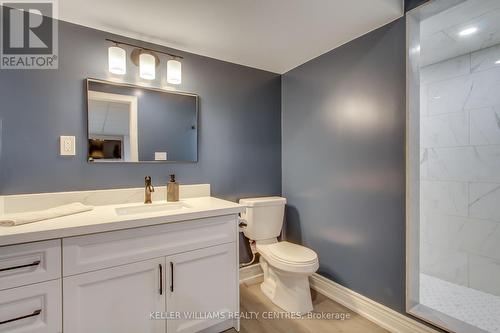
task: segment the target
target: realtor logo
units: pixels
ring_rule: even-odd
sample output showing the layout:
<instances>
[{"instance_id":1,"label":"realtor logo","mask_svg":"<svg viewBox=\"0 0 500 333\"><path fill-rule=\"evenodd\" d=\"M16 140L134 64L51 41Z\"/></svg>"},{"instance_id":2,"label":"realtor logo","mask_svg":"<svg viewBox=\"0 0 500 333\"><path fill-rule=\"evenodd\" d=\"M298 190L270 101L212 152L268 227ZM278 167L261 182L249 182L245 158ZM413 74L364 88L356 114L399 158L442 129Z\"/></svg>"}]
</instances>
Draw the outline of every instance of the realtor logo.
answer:
<instances>
[{"instance_id":1,"label":"realtor logo","mask_svg":"<svg viewBox=\"0 0 500 333\"><path fill-rule=\"evenodd\" d=\"M1 8L1 34L0 68L5 69L57 69L58 65L58 36L57 21L55 16L56 12L56 3L51 0L24 2L12 0L10 1L0 2Z\"/></svg>"}]
</instances>

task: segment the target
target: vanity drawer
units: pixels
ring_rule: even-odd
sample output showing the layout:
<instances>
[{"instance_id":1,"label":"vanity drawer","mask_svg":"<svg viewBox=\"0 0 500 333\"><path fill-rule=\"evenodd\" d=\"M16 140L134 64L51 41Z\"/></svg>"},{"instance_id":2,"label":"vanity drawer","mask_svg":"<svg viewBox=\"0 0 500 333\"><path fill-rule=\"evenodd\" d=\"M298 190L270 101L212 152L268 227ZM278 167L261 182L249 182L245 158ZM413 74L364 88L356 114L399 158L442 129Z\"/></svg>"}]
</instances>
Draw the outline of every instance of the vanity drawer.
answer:
<instances>
[{"instance_id":1,"label":"vanity drawer","mask_svg":"<svg viewBox=\"0 0 500 333\"><path fill-rule=\"evenodd\" d=\"M0 247L0 290L17 287L24 285L56 279L61 277L61 240L47 241Z\"/></svg>"},{"instance_id":2,"label":"vanity drawer","mask_svg":"<svg viewBox=\"0 0 500 333\"><path fill-rule=\"evenodd\" d=\"M61 279L0 291L0 332L45 333L57 333L62 332L62 292Z\"/></svg>"},{"instance_id":3,"label":"vanity drawer","mask_svg":"<svg viewBox=\"0 0 500 333\"><path fill-rule=\"evenodd\" d=\"M63 238L63 275L67 276L144 260L202 248L237 241L237 215L229 215L210 218L186 221L124 230L67 238Z\"/></svg>"}]
</instances>

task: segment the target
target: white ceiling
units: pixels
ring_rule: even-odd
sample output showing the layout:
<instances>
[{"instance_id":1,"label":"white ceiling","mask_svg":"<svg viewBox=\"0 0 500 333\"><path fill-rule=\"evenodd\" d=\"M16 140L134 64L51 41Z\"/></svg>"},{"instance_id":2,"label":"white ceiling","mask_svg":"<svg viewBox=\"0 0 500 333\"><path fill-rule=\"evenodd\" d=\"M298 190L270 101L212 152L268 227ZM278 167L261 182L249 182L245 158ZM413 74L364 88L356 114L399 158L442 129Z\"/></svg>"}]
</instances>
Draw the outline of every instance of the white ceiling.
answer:
<instances>
[{"instance_id":1,"label":"white ceiling","mask_svg":"<svg viewBox=\"0 0 500 333\"><path fill-rule=\"evenodd\" d=\"M421 65L425 66L472 52L495 45L500 43L500 0L466 0L451 8L428 18L422 21L420 33L421 35ZM471 27L477 28L477 33L466 36L459 36L460 31Z\"/></svg>"},{"instance_id":2,"label":"white ceiling","mask_svg":"<svg viewBox=\"0 0 500 333\"><path fill-rule=\"evenodd\" d=\"M403 0L186 0L182 1L166 0L59 0L59 17L63 20L98 29L206 56L281 74L351 40L387 23L403 15Z\"/></svg>"}]
</instances>

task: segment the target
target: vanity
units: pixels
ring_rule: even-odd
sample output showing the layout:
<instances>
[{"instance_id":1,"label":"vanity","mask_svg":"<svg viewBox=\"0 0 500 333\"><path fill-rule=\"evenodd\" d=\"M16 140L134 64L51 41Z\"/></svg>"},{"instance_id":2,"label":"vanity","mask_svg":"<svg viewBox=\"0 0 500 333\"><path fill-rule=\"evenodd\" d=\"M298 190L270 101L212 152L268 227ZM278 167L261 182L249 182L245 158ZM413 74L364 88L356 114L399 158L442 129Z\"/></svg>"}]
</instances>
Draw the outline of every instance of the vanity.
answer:
<instances>
[{"instance_id":1,"label":"vanity","mask_svg":"<svg viewBox=\"0 0 500 333\"><path fill-rule=\"evenodd\" d=\"M107 333L219 332L232 327L239 331L238 235L238 216L245 208L237 204L211 197L209 184L181 186L181 200L177 203L165 203L165 189L158 189L153 195L153 204L143 205L144 188L4 196L0 198L0 213L11 213L48 208L72 202L81 202L94 207L93 211L12 227L0 227L0 332L73 333Z\"/></svg>"}]
</instances>

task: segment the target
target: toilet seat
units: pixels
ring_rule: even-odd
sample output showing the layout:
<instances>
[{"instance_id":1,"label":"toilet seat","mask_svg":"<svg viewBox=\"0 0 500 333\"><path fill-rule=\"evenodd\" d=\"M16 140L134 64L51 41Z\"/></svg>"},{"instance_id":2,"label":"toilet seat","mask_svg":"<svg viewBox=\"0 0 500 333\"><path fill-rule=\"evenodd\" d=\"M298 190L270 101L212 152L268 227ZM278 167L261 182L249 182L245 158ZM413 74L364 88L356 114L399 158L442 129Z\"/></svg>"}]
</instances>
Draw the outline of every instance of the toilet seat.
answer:
<instances>
[{"instance_id":1,"label":"toilet seat","mask_svg":"<svg viewBox=\"0 0 500 333\"><path fill-rule=\"evenodd\" d=\"M269 244L257 244L257 250L269 263L272 266L286 272L311 274L318 269L319 265L317 254L312 250L306 247L288 242L283 241Z\"/></svg>"}]
</instances>

